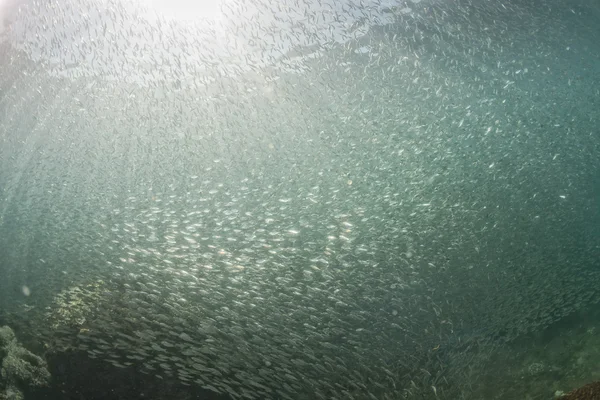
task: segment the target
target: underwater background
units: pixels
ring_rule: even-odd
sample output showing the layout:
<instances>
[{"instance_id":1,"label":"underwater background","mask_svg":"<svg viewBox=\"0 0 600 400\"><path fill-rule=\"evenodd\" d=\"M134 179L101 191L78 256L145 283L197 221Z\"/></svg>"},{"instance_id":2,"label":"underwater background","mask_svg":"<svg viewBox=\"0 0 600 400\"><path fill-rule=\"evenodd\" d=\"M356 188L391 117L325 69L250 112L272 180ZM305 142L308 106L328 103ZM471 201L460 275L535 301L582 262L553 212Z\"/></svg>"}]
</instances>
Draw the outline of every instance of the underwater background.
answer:
<instances>
[{"instance_id":1,"label":"underwater background","mask_svg":"<svg viewBox=\"0 0 600 400\"><path fill-rule=\"evenodd\" d=\"M320 1L224 0L168 13L159 4L117 0L0 0L0 317L1 399L550 399L600 378L600 5L598 1L370 0Z\"/></svg>"}]
</instances>

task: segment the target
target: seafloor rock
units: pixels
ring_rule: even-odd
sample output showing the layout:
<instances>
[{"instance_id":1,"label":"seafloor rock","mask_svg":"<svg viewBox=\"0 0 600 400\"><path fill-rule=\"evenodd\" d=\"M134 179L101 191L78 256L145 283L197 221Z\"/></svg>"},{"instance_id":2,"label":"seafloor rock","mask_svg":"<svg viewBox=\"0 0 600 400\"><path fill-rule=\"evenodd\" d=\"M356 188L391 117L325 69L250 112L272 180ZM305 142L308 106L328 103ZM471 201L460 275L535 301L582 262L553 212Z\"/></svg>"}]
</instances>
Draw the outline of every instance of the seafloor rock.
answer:
<instances>
[{"instance_id":1,"label":"seafloor rock","mask_svg":"<svg viewBox=\"0 0 600 400\"><path fill-rule=\"evenodd\" d=\"M560 396L560 400L596 400L600 399L600 380L586 385L580 388L574 390L561 397Z\"/></svg>"},{"instance_id":2,"label":"seafloor rock","mask_svg":"<svg viewBox=\"0 0 600 400\"><path fill-rule=\"evenodd\" d=\"M50 374L47 368L47 364L43 359L26 349L17 341L13 331L8 326L0 327L0 400L19 400L23 399L22 389L33 387L38 387L48 385L50 378Z\"/></svg>"}]
</instances>

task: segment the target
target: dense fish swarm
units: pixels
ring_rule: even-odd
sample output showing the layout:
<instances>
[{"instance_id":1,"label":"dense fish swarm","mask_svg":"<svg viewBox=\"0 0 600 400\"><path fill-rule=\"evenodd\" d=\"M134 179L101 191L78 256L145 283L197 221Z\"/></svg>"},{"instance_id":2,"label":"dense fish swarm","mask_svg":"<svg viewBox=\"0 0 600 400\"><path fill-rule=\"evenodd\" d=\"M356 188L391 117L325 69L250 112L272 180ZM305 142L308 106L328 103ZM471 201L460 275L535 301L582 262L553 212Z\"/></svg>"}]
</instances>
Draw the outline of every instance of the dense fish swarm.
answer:
<instances>
[{"instance_id":1,"label":"dense fish swarm","mask_svg":"<svg viewBox=\"0 0 600 400\"><path fill-rule=\"evenodd\" d=\"M492 353L523 334L539 330L599 300L600 288L598 212L591 183L598 173L598 89L589 84L590 66L600 61L581 47L564 50L578 31L564 15L586 15L585 4L569 9L488 3L413 1L314 2L224 1L219 18L190 22L160 17L132 2L69 0L22 3L0 38L0 272L0 300L4 310L22 313L44 342L56 349L76 348L120 368L134 368L162 379L176 379L239 399L337 399L466 398Z\"/></svg>"}]
</instances>

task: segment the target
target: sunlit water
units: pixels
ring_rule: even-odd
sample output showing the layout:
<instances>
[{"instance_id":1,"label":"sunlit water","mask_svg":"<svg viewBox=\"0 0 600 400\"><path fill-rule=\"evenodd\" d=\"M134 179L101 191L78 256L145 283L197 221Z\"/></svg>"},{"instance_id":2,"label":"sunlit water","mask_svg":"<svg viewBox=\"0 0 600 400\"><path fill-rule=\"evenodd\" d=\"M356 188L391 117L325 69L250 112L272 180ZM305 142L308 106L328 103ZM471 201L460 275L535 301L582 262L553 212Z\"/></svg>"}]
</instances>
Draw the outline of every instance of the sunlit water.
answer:
<instances>
[{"instance_id":1,"label":"sunlit water","mask_svg":"<svg viewBox=\"0 0 600 400\"><path fill-rule=\"evenodd\" d=\"M71 347L113 366L238 398L277 399L467 399L546 398L600 378L600 323L596 309L600 294L600 140L599 121L600 9L597 4L548 2L389 1L383 2L283 2L225 1L207 11L197 7L169 13L129 2L105 1L4 3L0 64L0 297L3 320L57 353Z\"/></svg>"}]
</instances>

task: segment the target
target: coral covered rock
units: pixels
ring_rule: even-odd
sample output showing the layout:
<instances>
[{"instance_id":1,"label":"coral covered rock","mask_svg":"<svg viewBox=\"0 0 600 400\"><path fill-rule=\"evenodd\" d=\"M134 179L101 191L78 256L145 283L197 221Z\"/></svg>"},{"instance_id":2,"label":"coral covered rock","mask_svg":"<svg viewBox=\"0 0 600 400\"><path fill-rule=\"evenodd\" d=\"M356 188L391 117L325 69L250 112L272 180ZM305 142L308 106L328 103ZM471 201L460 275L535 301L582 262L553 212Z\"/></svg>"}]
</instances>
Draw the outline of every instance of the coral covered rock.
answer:
<instances>
[{"instance_id":1,"label":"coral covered rock","mask_svg":"<svg viewBox=\"0 0 600 400\"><path fill-rule=\"evenodd\" d=\"M5 326L0 328L0 400L21 400L23 397L21 390L26 387L36 387L43 386L49 383L50 375L45 361L20 345L11 329Z\"/></svg>"},{"instance_id":2,"label":"coral covered rock","mask_svg":"<svg viewBox=\"0 0 600 400\"><path fill-rule=\"evenodd\" d=\"M24 400L24 396L22 392L18 389L12 386L10 386L6 388L5 387L4 391L0 392L0 400Z\"/></svg>"},{"instance_id":3,"label":"coral covered rock","mask_svg":"<svg viewBox=\"0 0 600 400\"><path fill-rule=\"evenodd\" d=\"M50 376L45 361L41 358L35 355L24 348L15 346L12 350L8 352L7 356L3 359L1 373L3 380L9 383L14 383L19 385L42 386L48 383Z\"/></svg>"},{"instance_id":4,"label":"coral covered rock","mask_svg":"<svg viewBox=\"0 0 600 400\"><path fill-rule=\"evenodd\" d=\"M6 326L2 326L4 327L0 327L0 358L3 358L3 351L7 351L10 344L15 340L15 336L13 330Z\"/></svg>"}]
</instances>

